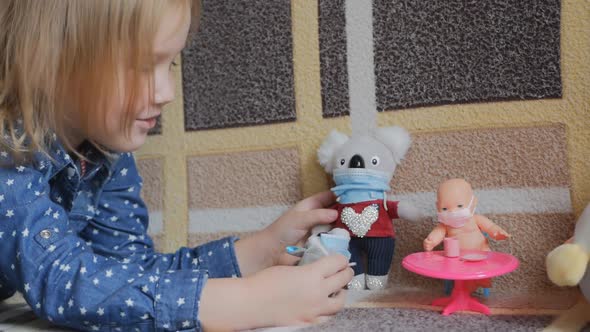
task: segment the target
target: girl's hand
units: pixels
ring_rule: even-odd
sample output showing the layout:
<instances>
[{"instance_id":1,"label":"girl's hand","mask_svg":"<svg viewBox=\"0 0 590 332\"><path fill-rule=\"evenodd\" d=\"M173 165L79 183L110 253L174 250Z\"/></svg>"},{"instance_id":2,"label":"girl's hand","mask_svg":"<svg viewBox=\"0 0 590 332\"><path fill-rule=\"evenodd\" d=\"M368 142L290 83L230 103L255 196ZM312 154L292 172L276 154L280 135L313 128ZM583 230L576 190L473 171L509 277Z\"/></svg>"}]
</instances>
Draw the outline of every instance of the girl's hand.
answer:
<instances>
[{"instance_id":1,"label":"girl's hand","mask_svg":"<svg viewBox=\"0 0 590 332\"><path fill-rule=\"evenodd\" d=\"M268 320L262 325L269 326L293 325L312 322L321 315L331 315L341 310L345 303L346 297L346 292L343 288L350 282L354 274L353 270L348 265L348 261L343 255L331 255L320 259L312 264L301 266L275 266L264 270L247 279L253 294L253 306Z\"/></svg>"},{"instance_id":2,"label":"girl's hand","mask_svg":"<svg viewBox=\"0 0 590 332\"><path fill-rule=\"evenodd\" d=\"M325 208L335 203L335 197L331 191L325 191L309 197L299 202L293 207L276 220L273 224L269 225L263 232L268 239L268 241L272 241L277 249L272 260L276 264L280 262L285 263L291 263L295 260L282 255L286 246L295 245L305 237L314 226L321 224L328 224L334 222L338 215L337 210Z\"/></svg>"},{"instance_id":3,"label":"girl's hand","mask_svg":"<svg viewBox=\"0 0 590 332\"><path fill-rule=\"evenodd\" d=\"M273 223L264 229L236 242L235 247L240 269L243 276L248 276L270 266L279 264L286 265L293 265L299 259L285 253L285 246L294 245L304 238L312 227L319 224L329 224L337 219L337 211L326 208L335 202L335 197L331 191L325 191L312 196L301 201L286 212Z\"/></svg>"}]
</instances>

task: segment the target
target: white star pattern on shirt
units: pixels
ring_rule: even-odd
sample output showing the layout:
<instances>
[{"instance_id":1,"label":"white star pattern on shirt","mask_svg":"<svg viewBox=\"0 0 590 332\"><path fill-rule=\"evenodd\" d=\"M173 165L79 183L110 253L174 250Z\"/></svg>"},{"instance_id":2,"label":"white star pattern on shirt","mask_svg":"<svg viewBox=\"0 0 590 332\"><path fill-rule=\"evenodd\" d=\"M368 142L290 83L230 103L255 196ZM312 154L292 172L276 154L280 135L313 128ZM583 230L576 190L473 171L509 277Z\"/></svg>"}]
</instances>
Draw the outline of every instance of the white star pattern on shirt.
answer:
<instances>
[{"instance_id":1,"label":"white star pattern on shirt","mask_svg":"<svg viewBox=\"0 0 590 332\"><path fill-rule=\"evenodd\" d=\"M0 232L0 239L4 238L3 237L4 232Z\"/></svg>"},{"instance_id":2,"label":"white star pattern on shirt","mask_svg":"<svg viewBox=\"0 0 590 332\"><path fill-rule=\"evenodd\" d=\"M5 198L4 199L4 195L0 195L0 202L3 202Z\"/></svg>"},{"instance_id":3,"label":"white star pattern on shirt","mask_svg":"<svg viewBox=\"0 0 590 332\"><path fill-rule=\"evenodd\" d=\"M133 192L134 191L134 187L133 186L131 187L126 191L130 192Z\"/></svg>"},{"instance_id":4,"label":"white star pattern on shirt","mask_svg":"<svg viewBox=\"0 0 590 332\"><path fill-rule=\"evenodd\" d=\"M104 314L104 308L100 308L100 306L97 311L97 313L99 316L103 316Z\"/></svg>"},{"instance_id":5,"label":"white star pattern on shirt","mask_svg":"<svg viewBox=\"0 0 590 332\"><path fill-rule=\"evenodd\" d=\"M56 199L57 202L60 203L61 203L63 199L61 198L63 197L58 196Z\"/></svg>"},{"instance_id":6,"label":"white star pattern on shirt","mask_svg":"<svg viewBox=\"0 0 590 332\"><path fill-rule=\"evenodd\" d=\"M146 285L145 284L142 288L142 291L145 293L147 293L149 290L148 286Z\"/></svg>"},{"instance_id":7,"label":"white star pattern on shirt","mask_svg":"<svg viewBox=\"0 0 590 332\"><path fill-rule=\"evenodd\" d=\"M183 297L179 298L178 299L176 302L179 307L185 304L185 298L181 298Z\"/></svg>"},{"instance_id":8,"label":"white star pattern on shirt","mask_svg":"<svg viewBox=\"0 0 590 332\"><path fill-rule=\"evenodd\" d=\"M141 316L142 319L146 320L150 317L149 316L148 314L143 314L145 315Z\"/></svg>"},{"instance_id":9,"label":"white star pattern on shirt","mask_svg":"<svg viewBox=\"0 0 590 332\"><path fill-rule=\"evenodd\" d=\"M194 258L192 261L193 266L194 265L198 265L199 261L199 259L198 258Z\"/></svg>"},{"instance_id":10,"label":"white star pattern on shirt","mask_svg":"<svg viewBox=\"0 0 590 332\"><path fill-rule=\"evenodd\" d=\"M80 268L80 273L83 274L87 273L87 271L86 266L85 268L84 266Z\"/></svg>"},{"instance_id":11,"label":"white star pattern on shirt","mask_svg":"<svg viewBox=\"0 0 590 332\"><path fill-rule=\"evenodd\" d=\"M99 279L95 278L93 280L93 284L96 285L100 284L99 283Z\"/></svg>"},{"instance_id":12,"label":"white star pattern on shirt","mask_svg":"<svg viewBox=\"0 0 590 332\"><path fill-rule=\"evenodd\" d=\"M91 328L92 331L98 331L100 330L99 326L95 325L92 325Z\"/></svg>"},{"instance_id":13,"label":"white star pattern on shirt","mask_svg":"<svg viewBox=\"0 0 590 332\"><path fill-rule=\"evenodd\" d=\"M28 228L24 228L26 229L21 232L23 237L28 237L29 233L29 232Z\"/></svg>"},{"instance_id":14,"label":"white star pattern on shirt","mask_svg":"<svg viewBox=\"0 0 590 332\"><path fill-rule=\"evenodd\" d=\"M58 309L58 313L61 315L63 315L64 310L63 306L59 306Z\"/></svg>"},{"instance_id":15,"label":"white star pattern on shirt","mask_svg":"<svg viewBox=\"0 0 590 332\"><path fill-rule=\"evenodd\" d=\"M48 251L51 252L53 252L56 248L56 246L55 245L51 245L48 247Z\"/></svg>"},{"instance_id":16,"label":"white star pattern on shirt","mask_svg":"<svg viewBox=\"0 0 590 332\"><path fill-rule=\"evenodd\" d=\"M20 173L24 172L25 168L24 166L19 166L17 167L16 168L19 173Z\"/></svg>"},{"instance_id":17,"label":"white star pattern on shirt","mask_svg":"<svg viewBox=\"0 0 590 332\"><path fill-rule=\"evenodd\" d=\"M128 298L125 302L128 307L133 307L134 305L134 303L132 299L130 298Z\"/></svg>"},{"instance_id":18,"label":"white star pattern on shirt","mask_svg":"<svg viewBox=\"0 0 590 332\"><path fill-rule=\"evenodd\" d=\"M126 176L128 171L128 170L127 168L123 168L120 172L120 173L122 176Z\"/></svg>"},{"instance_id":19,"label":"white star pattern on shirt","mask_svg":"<svg viewBox=\"0 0 590 332\"><path fill-rule=\"evenodd\" d=\"M106 277L110 278L111 276L112 278L113 274L112 270L107 270L106 273Z\"/></svg>"},{"instance_id":20,"label":"white star pattern on shirt","mask_svg":"<svg viewBox=\"0 0 590 332\"><path fill-rule=\"evenodd\" d=\"M66 291L67 290L71 289L72 284L70 283L72 282L68 281L65 287Z\"/></svg>"},{"instance_id":21,"label":"white star pattern on shirt","mask_svg":"<svg viewBox=\"0 0 590 332\"><path fill-rule=\"evenodd\" d=\"M129 236L128 240L130 241L134 241L138 238L134 235L129 235Z\"/></svg>"},{"instance_id":22,"label":"white star pattern on shirt","mask_svg":"<svg viewBox=\"0 0 590 332\"><path fill-rule=\"evenodd\" d=\"M168 329L169 328L169 324L165 323L167 324L163 324L163 328Z\"/></svg>"},{"instance_id":23,"label":"white star pattern on shirt","mask_svg":"<svg viewBox=\"0 0 590 332\"><path fill-rule=\"evenodd\" d=\"M71 308L74 304L73 298L72 300L71 298L68 302L68 306Z\"/></svg>"},{"instance_id":24,"label":"white star pattern on shirt","mask_svg":"<svg viewBox=\"0 0 590 332\"><path fill-rule=\"evenodd\" d=\"M118 217L114 216L113 216L109 219L113 222L116 222L118 219Z\"/></svg>"},{"instance_id":25,"label":"white star pattern on shirt","mask_svg":"<svg viewBox=\"0 0 590 332\"><path fill-rule=\"evenodd\" d=\"M51 215L51 214L53 211L51 207L50 207L45 211L44 215L47 216Z\"/></svg>"},{"instance_id":26,"label":"white star pattern on shirt","mask_svg":"<svg viewBox=\"0 0 590 332\"><path fill-rule=\"evenodd\" d=\"M8 186L12 186L14 183L14 179L8 179L6 182L6 183Z\"/></svg>"},{"instance_id":27,"label":"white star pattern on shirt","mask_svg":"<svg viewBox=\"0 0 590 332\"><path fill-rule=\"evenodd\" d=\"M29 283L25 283L24 288L25 292L28 292L31 288Z\"/></svg>"},{"instance_id":28,"label":"white star pattern on shirt","mask_svg":"<svg viewBox=\"0 0 590 332\"><path fill-rule=\"evenodd\" d=\"M80 310L81 315L85 315L87 311L88 310L84 307L81 307Z\"/></svg>"},{"instance_id":29,"label":"white star pattern on shirt","mask_svg":"<svg viewBox=\"0 0 590 332\"><path fill-rule=\"evenodd\" d=\"M182 324L182 326L183 328L188 327L190 326L190 322L187 320L188 321L184 321Z\"/></svg>"},{"instance_id":30,"label":"white star pattern on shirt","mask_svg":"<svg viewBox=\"0 0 590 332\"><path fill-rule=\"evenodd\" d=\"M54 219L58 219L60 215L58 211L56 211L53 215L53 217Z\"/></svg>"},{"instance_id":31,"label":"white star pattern on shirt","mask_svg":"<svg viewBox=\"0 0 590 332\"><path fill-rule=\"evenodd\" d=\"M14 216L14 211L12 210L7 210L6 215L6 217L10 218Z\"/></svg>"},{"instance_id":32,"label":"white star pattern on shirt","mask_svg":"<svg viewBox=\"0 0 590 332\"><path fill-rule=\"evenodd\" d=\"M7 152L6 151L2 151L1 153L0 151L0 156L1 156L5 158L8 156Z\"/></svg>"}]
</instances>

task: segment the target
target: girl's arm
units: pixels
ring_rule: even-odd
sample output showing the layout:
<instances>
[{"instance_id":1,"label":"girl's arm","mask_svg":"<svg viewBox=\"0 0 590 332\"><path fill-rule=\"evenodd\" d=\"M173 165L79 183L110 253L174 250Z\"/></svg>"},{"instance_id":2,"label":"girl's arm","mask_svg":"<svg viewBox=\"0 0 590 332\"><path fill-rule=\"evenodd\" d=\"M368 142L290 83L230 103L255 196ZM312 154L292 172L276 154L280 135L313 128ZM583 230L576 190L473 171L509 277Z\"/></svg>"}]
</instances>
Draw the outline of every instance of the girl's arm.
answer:
<instances>
[{"instance_id":1,"label":"girl's arm","mask_svg":"<svg viewBox=\"0 0 590 332\"><path fill-rule=\"evenodd\" d=\"M196 248L179 248L175 253L165 254L157 253L154 248L153 241L147 233L149 221L147 208L141 196L142 179L139 174L132 154L121 154L111 170L112 175L107 179L103 188L91 210L81 212L86 214L87 223L84 229L80 234L90 245L96 253L122 261L137 263L144 267L157 268L161 270L190 269L200 269L207 270L210 277L238 277L242 274L236 261L236 253L234 247L235 238L227 238L212 242Z\"/></svg>"},{"instance_id":2,"label":"girl's arm","mask_svg":"<svg viewBox=\"0 0 590 332\"><path fill-rule=\"evenodd\" d=\"M125 331L133 327L142 330L158 329L163 331L198 328L199 300L207 278L211 275L239 274L231 241L220 241L194 249L185 248L172 255L154 254L149 237L145 236L145 227L134 230L131 222L122 219L112 220L87 218L92 211L92 205L82 207L75 205L70 212L52 201L47 175L32 168L0 169L1 196L0 209L0 253L0 282L8 295L15 290L19 290L37 315L58 324L84 330L120 327ZM116 198L130 197L120 191L125 187L112 185L99 197L93 194L92 199L111 198L109 205L114 214L121 203ZM145 217L146 212L137 212L141 219ZM143 254L150 256L144 261ZM135 219L130 220L137 226Z\"/></svg>"}]
</instances>

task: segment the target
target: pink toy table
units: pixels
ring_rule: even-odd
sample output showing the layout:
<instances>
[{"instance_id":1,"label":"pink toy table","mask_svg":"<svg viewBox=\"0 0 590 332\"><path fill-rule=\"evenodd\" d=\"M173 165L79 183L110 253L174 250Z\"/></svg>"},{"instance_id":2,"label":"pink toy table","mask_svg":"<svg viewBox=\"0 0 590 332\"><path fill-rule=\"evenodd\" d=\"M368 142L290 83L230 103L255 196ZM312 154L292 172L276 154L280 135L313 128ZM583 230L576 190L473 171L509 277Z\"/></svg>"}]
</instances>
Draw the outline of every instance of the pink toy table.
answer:
<instances>
[{"instance_id":1,"label":"pink toy table","mask_svg":"<svg viewBox=\"0 0 590 332\"><path fill-rule=\"evenodd\" d=\"M456 258L447 258L442 251L436 251L434 252L420 252L408 255L403 259L402 266L412 272L425 276L441 279L454 280L455 284L451 296L434 300L431 305L440 306L444 306L443 315L449 315L454 312L462 310L467 310L479 312L488 315L490 314L490 309L471 296L471 292L476 288L476 280L485 279L502 275L511 272L517 268L519 264L518 260L513 256L505 253L495 252L467 251L461 251L461 255ZM460 258L465 254L483 254L488 255L486 259L479 261L467 261Z\"/></svg>"}]
</instances>

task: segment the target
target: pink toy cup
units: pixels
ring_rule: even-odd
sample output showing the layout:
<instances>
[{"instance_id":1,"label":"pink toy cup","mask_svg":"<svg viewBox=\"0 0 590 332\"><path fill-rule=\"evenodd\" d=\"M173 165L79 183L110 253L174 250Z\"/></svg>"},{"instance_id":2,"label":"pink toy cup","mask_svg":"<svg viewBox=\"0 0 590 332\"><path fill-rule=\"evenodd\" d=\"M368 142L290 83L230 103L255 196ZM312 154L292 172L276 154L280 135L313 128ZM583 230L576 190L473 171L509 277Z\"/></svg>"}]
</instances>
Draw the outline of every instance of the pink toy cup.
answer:
<instances>
[{"instance_id":1,"label":"pink toy cup","mask_svg":"<svg viewBox=\"0 0 590 332\"><path fill-rule=\"evenodd\" d=\"M444 246L444 255L447 257L458 257L460 253L459 240L453 237L446 237L443 244Z\"/></svg>"}]
</instances>

